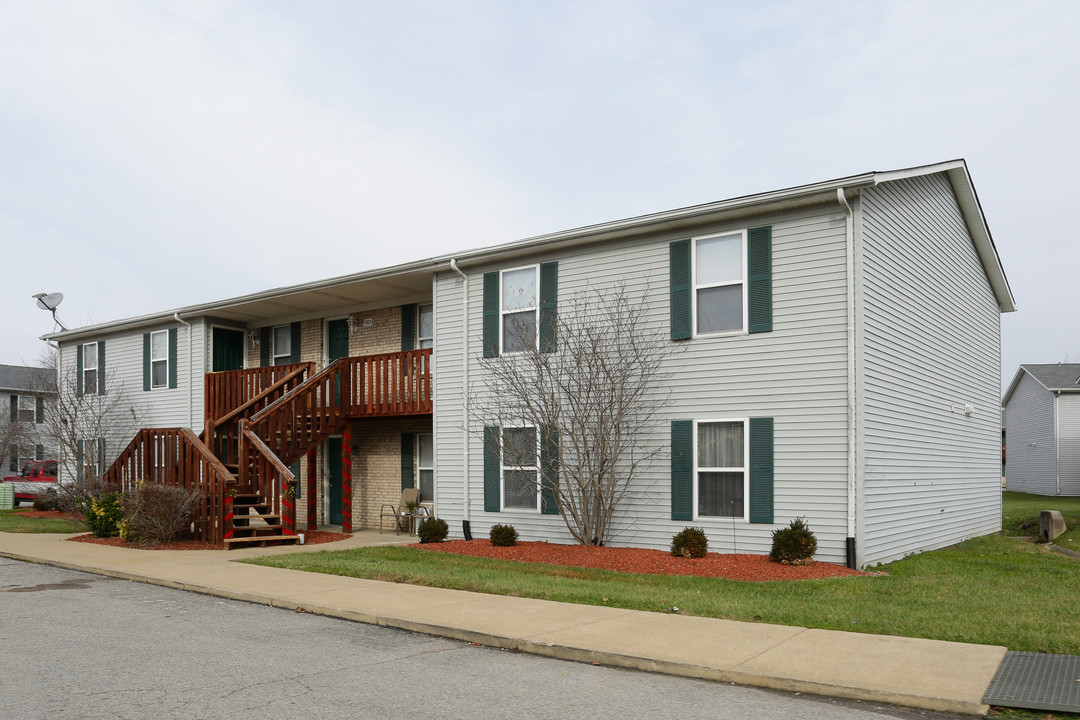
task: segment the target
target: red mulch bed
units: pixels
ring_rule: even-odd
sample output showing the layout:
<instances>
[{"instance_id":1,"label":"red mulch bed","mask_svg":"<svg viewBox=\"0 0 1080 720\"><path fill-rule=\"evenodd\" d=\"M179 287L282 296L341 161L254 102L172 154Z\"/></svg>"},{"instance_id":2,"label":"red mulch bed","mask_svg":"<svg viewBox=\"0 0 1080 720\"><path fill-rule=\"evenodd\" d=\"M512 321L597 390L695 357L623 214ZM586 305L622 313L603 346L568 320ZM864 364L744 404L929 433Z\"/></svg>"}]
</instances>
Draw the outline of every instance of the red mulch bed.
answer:
<instances>
[{"instance_id":1,"label":"red mulch bed","mask_svg":"<svg viewBox=\"0 0 1080 720\"><path fill-rule=\"evenodd\" d=\"M200 541L193 540L151 545L145 545L129 542L119 537L97 538L90 534L86 534L68 538L68 540L109 546L151 550L221 550L223 547ZM347 534L325 531L305 531L305 545L329 543L345 539L352 536Z\"/></svg>"},{"instance_id":2,"label":"red mulch bed","mask_svg":"<svg viewBox=\"0 0 1080 720\"><path fill-rule=\"evenodd\" d=\"M82 519L82 516L77 513L67 513L56 510L43 511L37 510L17 510L16 512L22 516L37 518L62 519L73 520L77 521Z\"/></svg>"},{"instance_id":3,"label":"red mulch bed","mask_svg":"<svg viewBox=\"0 0 1080 720\"><path fill-rule=\"evenodd\" d=\"M618 572L716 577L748 581L805 580L860 575L867 573L828 563L816 562L802 566L792 566L774 562L764 555L741 554L737 555L710 553L704 558L690 559L673 556L669 552L653 549L567 545L542 542L520 542L510 547L493 546L489 540L476 539L471 541L459 540L414 546L427 550L521 562L604 569Z\"/></svg>"}]
</instances>

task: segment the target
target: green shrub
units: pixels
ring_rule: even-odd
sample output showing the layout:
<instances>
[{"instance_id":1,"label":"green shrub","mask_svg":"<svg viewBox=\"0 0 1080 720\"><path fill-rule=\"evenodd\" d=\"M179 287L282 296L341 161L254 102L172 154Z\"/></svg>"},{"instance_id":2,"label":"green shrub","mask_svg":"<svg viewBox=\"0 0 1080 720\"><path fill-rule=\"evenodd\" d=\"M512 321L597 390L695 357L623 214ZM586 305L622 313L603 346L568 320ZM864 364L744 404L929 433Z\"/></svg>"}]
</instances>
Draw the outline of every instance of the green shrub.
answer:
<instances>
[{"instance_id":1,"label":"green shrub","mask_svg":"<svg viewBox=\"0 0 1080 720\"><path fill-rule=\"evenodd\" d=\"M193 513L197 509L202 496L199 491L155 483L142 482L136 489L123 494L121 501L124 517L120 534L126 539L137 542L151 544L162 544L174 541L190 534Z\"/></svg>"},{"instance_id":2,"label":"green shrub","mask_svg":"<svg viewBox=\"0 0 1080 720\"><path fill-rule=\"evenodd\" d=\"M769 556L771 560L785 564L794 565L801 565L810 564L817 547L817 540L803 518L799 517L789 523L789 527L775 530L772 534L772 548Z\"/></svg>"},{"instance_id":3,"label":"green shrub","mask_svg":"<svg viewBox=\"0 0 1080 720\"><path fill-rule=\"evenodd\" d=\"M417 533L420 543L434 543L444 541L448 534L449 529L446 521L442 519L434 517L428 517L421 521L417 528Z\"/></svg>"},{"instance_id":4,"label":"green shrub","mask_svg":"<svg viewBox=\"0 0 1080 720\"><path fill-rule=\"evenodd\" d=\"M491 529L489 535L492 546L513 546L517 544L518 534L515 528L511 525L494 524Z\"/></svg>"},{"instance_id":5,"label":"green shrub","mask_svg":"<svg viewBox=\"0 0 1080 720\"><path fill-rule=\"evenodd\" d=\"M79 501L79 508L82 513L87 526L95 537L114 537L120 534L120 524L124 517L121 505L121 495L116 492L107 492L102 494L97 498L84 498Z\"/></svg>"},{"instance_id":6,"label":"green shrub","mask_svg":"<svg viewBox=\"0 0 1080 720\"><path fill-rule=\"evenodd\" d=\"M700 528L686 527L674 536L671 545L671 555L687 558L701 558L707 555L708 541L704 530Z\"/></svg>"},{"instance_id":7,"label":"green shrub","mask_svg":"<svg viewBox=\"0 0 1080 720\"><path fill-rule=\"evenodd\" d=\"M49 488L43 493L35 496L33 503L33 509L40 511L54 511L59 509L60 505L60 499L59 494L55 488Z\"/></svg>"}]
</instances>

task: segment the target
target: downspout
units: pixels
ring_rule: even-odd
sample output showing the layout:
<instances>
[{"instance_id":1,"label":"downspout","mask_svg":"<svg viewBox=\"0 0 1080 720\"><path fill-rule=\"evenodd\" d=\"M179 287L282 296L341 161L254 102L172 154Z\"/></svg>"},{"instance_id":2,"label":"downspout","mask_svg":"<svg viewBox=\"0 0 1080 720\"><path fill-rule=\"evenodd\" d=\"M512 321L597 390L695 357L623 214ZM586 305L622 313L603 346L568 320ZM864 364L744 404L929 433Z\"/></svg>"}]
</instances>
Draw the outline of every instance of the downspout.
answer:
<instances>
[{"instance_id":1,"label":"downspout","mask_svg":"<svg viewBox=\"0 0 1080 720\"><path fill-rule=\"evenodd\" d=\"M462 530L465 540L472 540L470 524L471 519L470 484L470 441L468 409L469 367L468 341L469 337L469 283L468 276L458 268L456 259L452 258L449 263L450 268L463 279L462 300L462 367L463 401L462 407L464 415L463 422L464 435L463 440L463 513Z\"/></svg>"},{"instance_id":2,"label":"downspout","mask_svg":"<svg viewBox=\"0 0 1080 720\"><path fill-rule=\"evenodd\" d=\"M187 426L190 430L193 426L193 390L194 386L193 377L192 352L193 341L192 334L192 325L185 320L181 319L178 312L174 312L174 319L188 328L188 371L189 375L187 396L188 394L188 419Z\"/></svg>"},{"instance_id":3,"label":"downspout","mask_svg":"<svg viewBox=\"0 0 1080 720\"><path fill-rule=\"evenodd\" d=\"M854 218L852 208L848 202L843 188L837 188L837 198L846 213L846 265L847 287L847 388L848 411L847 524L846 553L846 564L848 568L857 569L856 550L857 460L857 410L856 395L857 389L856 366L856 321L855 304L857 300L855 282Z\"/></svg>"},{"instance_id":4,"label":"downspout","mask_svg":"<svg viewBox=\"0 0 1080 720\"><path fill-rule=\"evenodd\" d=\"M1060 454L1060 432L1059 415L1060 391L1054 391L1054 430L1055 466L1056 496L1061 496Z\"/></svg>"}]
</instances>

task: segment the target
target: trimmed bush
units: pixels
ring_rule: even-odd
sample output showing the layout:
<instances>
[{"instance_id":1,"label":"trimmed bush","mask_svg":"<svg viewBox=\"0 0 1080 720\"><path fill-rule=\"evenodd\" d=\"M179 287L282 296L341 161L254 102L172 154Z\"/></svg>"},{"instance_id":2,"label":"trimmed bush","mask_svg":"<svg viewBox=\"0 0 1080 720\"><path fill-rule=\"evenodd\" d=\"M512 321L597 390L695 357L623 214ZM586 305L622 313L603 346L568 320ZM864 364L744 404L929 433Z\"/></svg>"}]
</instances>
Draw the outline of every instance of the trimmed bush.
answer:
<instances>
[{"instance_id":1,"label":"trimmed bush","mask_svg":"<svg viewBox=\"0 0 1080 720\"><path fill-rule=\"evenodd\" d=\"M700 528L686 527L674 536L671 545L671 555L687 558L702 558L707 555L708 541L704 530Z\"/></svg>"},{"instance_id":2,"label":"trimmed bush","mask_svg":"<svg viewBox=\"0 0 1080 720\"><path fill-rule=\"evenodd\" d=\"M789 523L789 527L775 530L772 534L772 548L769 556L771 560L790 565L805 565L810 564L817 547L816 538L803 518L799 517Z\"/></svg>"},{"instance_id":3,"label":"trimmed bush","mask_svg":"<svg viewBox=\"0 0 1080 720\"><path fill-rule=\"evenodd\" d=\"M35 496L33 503L33 509L40 511L54 511L60 509L60 499L59 494L55 488L49 488L43 493Z\"/></svg>"},{"instance_id":4,"label":"trimmed bush","mask_svg":"<svg viewBox=\"0 0 1080 720\"><path fill-rule=\"evenodd\" d=\"M518 534L515 528L511 525L494 524L491 529L489 536L492 545L497 546L513 546L517 544Z\"/></svg>"},{"instance_id":5,"label":"trimmed bush","mask_svg":"<svg viewBox=\"0 0 1080 720\"><path fill-rule=\"evenodd\" d=\"M121 497L119 493L113 492L107 492L96 498L85 498L80 501L79 508L83 515L86 524L94 537L114 537L120 534L120 525L124 516L121 504Z\"/></svg>"},{"instance_id":6,"label":"trimmed bush","mask_svg":"<svg viewBox=\"0 0 1080 720\"><path fill-rule=\"evenodd\" d=\"M180 539L190 534L192 517L202 497L200 492L179 487L145 482L139 484L137 489L124 494L121 503L124 513L124 520L121 526L121 536L131 541L149 544L163 544Z\"/></svg>"},{"instance_id":7,"label":"trimmed bush","mask_svg":"<svg viewBox=\"0 0 1080 720\"><path fill-rule=\"evenodd\" d=\"M447 522L443 519L432 517L428 517L421 521L417 528L417 533L420 543L435 543L444 541L447 537L449 528Z\"/></svg>"}]
</instances>

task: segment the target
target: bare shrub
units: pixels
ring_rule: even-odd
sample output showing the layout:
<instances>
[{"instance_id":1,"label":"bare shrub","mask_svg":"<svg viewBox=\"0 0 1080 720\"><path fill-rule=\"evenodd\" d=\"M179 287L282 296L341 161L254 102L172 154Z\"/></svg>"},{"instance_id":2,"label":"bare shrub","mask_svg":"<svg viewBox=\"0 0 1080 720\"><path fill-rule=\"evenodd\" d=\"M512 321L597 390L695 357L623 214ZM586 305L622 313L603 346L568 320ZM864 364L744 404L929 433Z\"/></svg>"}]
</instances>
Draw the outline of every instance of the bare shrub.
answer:
<instances>
[{"instance_id":1,"label":"bare shrub","mask_svg":"<svg viewBox=\"0 0 1080 720\"><path fill-rule=\"evenodd\" d=\"M131 541L152 544L162 544L182 538L189 533L193 514L202 498L201 492L162 484L142 482L135 489L124 494L122 504L124 511L124 536Z\"/></svg>"}]
</instances>

